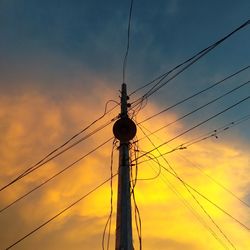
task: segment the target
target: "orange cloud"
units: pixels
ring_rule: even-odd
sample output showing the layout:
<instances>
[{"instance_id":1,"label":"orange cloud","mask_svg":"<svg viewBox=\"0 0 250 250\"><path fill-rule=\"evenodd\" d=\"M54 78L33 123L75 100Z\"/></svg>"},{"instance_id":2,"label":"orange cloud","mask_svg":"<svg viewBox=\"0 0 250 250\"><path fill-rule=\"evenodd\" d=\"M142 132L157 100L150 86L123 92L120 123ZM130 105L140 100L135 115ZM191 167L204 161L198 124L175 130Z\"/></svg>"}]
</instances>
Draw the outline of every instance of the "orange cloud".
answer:
<instances>
[{"instance_id":1,"label":"orange cloud","mask_svg":"<svg viewBox=\"0 0 250 250\"><path fill-rule=\"evenodd\" d=\"M2 164L0 182L2 186L35 162L75 132L79 130L103 112L103 103L113 95L112 91L103 87L103 91L98 93L94 87L90 93L84 93L84 99L80 98L77 92L73 98L60 93L61 101L54 100L51 95L34 91L26 91L18 96L5 96L0 102L1 131L2 139L0 143L1 160ZM224 249L205 228L209 227L213 229L222 241L229 247L228 243L179 181L162 169L162 174L154 180L137 180L136 193L137 202L141 212L142 224L143 249L192 249ZM104 147L83 160L48 184L13 206L9 209L0 214L0 247L4 248L36 227L110 176L110 154L112 146L111 142ZM243 199L248 192L242 188L249 184L249 156L244 149L236 149L222 141L207 140L202 143L194 145L182 152L177 151L165 156L171 165L184 180L249 226L249 210L204 174L208 174ZM18 245L17 249L52 249L100 249L102 235L109 211L110 201L110 187L108 183L76 206ZM102 131L33 173L24 178L16 184L0 194L0 206L4 206L80 157L111 136L112 127L110 126ZM249 233L198 195L192 192L235 245L237 249L246 249L250 248ZM171 138L185 128L184 124L180 122L151 137L156 145L160 145L163 141ZM146 163L139 165L139 179L143 179L155 176L160 168L154 162ZM168 113L167 118L163 116L149 122L145 126L153 131L176 118L178 114ZM158 111L158 107L151 105L140 113L137 119L139 121ZM140 149L146 151L152 149L151 143L145 138L139 142ZM169 145L173 147L193 138L187 134L184 138L180 138ZM94 126L93 129L116 116L119 111L118 108L105 120ZM111 243L114 244L115 222L115 211L113 218ZM114 174L117 170L118 153L115 150L114 165ZM116 209L116 196L117 178L113 182L115 195L113 205ZM135 227L133 222L135 246L137 250L138 244ZM159 150L164 153L170 149L167 144ZM144 136L138 128L138 139ZM159 158L160 163L167 167L166 163ZM201 218L203 225L198 221L196 217ZM153 152L156 157L160 153ZM99 83L99 87L106 85Z\"/></svg>"}]
</instances>

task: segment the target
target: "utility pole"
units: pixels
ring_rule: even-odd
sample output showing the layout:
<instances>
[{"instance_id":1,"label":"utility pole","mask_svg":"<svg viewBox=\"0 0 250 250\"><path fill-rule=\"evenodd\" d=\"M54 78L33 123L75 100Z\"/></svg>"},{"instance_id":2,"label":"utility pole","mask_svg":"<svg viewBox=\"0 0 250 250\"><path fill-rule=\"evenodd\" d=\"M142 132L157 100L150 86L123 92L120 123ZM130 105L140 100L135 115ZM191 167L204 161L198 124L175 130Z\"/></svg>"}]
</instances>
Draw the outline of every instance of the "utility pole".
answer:
<instances>
[{"instance_id":1,"label":"utility pole","mask_svg":"<svg viewBox=\"0 0 250 250\"><path fill-rule=\"evenodd\" d=\"M113 132L116 138L120 141L119 150L119 159L118 182L118 191L117 206L116 229L116 243L115 250L133 250L132 233L131 210L131 198L130 183L129 148L129 141L133 139L136 133L136 126L134 122L128 117L127 109L128 105L127 101L128 99L126 87L125 83L122 84L121 99L121 110L120 119L116 121L113 127Z\"/></svg>"}]
</instances>

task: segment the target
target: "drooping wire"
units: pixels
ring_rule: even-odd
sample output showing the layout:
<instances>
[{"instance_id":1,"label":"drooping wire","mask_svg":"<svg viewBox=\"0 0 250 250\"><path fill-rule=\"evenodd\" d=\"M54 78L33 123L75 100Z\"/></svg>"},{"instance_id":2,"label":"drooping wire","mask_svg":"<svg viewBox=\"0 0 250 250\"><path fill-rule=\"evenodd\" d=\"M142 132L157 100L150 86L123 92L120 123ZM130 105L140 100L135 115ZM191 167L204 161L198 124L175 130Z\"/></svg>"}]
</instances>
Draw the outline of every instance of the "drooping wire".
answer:
<instances>
[{"instance_id":1,"label":"drooping wire","mask_svg":"<svg viewBox=\"0 0 250 250\"><path fill-rule=\"evenodd\" d=\"M182 144L182 146L186 148L192 145L200 142L212 137L214 137L218 139L218 135L222 133L223 133L229 129L247 121L250 119L250 114L245 116L244 116L238 119L226 124L223 126L213 130L209 132L204 134L205 135L200 136Z\"/></svg>"},{"instance_id":2,"label":"drooping wire","mask_svg":"<svg viewBox=\"0 0 250 250\"><path fill-rule=\"evenodd\" d=\"M206 215L214 225L220 232L230 245L235 249L236 249L233 243L232 242L215 221L212 217L207 211L204 207L194 195L189 188L189 187L190 186L186 185L186 181L185 183L182 178L180 178L176 171L174 169L166 159L161 153L158 148L157 148L149 137L147 137L150 142L155 148L162 157L163 161L164 160L171 170L171 171L166 168L163 165L162 167L177 178L183 185L188 192L195 201ZM146 135L146 134L142 128L138 125L142 132Z\"/></svg>"},{"instance_id":3,"label":"drooping wire","mask_svg":"<svg viewBox=\"0 0 250 250\"><path fill-rule=\"evenodd\" d=\"M130 46L130 40L131 24L132 14L133 6L133 2L135 1L131 0L129 14L128 24L127 31L127 43L126 50L123 62L123 83L125 83L126 71L127 66L127 62Z\"/></svg>"},{"instance_id":4,"label":"drooping wire","mask_svg":"<svg viewBox=\"0 0 250 250\"><path fill-rule=\"evenodd\" d=\"M116 144L116 139L114 139L112 145L111 155L110 158L111 158L110 163L110 212L106 223L104 229L102 239L102 249L105 250L105 238L107 228L108 226L108 234L107 247L106 249L109 250L110 239L111 229L112 222L113 206L113 171L113 161L114 151Z\"/></svg>"},{"instance_id":5,"label":"drooping wire","mask_svg":"<svg viewBox=\"0 0 250 250\"><path fill-rule=\"evenodd\" d=\"M188 68L197 61L208 53L215 48L234 34L243 28L250 24L250 20L247 20L247 21L234 30L230 33L221 39L204 49L197 53L193 56L184 62L175 67L171 70L159 77L158 76L159 81L148 91L140 98L134 101L132 106L135 106L144 99L146 99L172 80L185 70ZM181 67L182 66L184 66L184 67L163 83L162 82L168 75L177 69ZM130 94L131 95L143 88L150 85L156 81L152 81L141 87ZM186 66L183 65L187 64Z\"/></svg>"},{"instance_id":6,"label":"drooping wire","mask_svg":"<svg viewBox=\"0 0 250 250\"><path fill-rule=\"evenodd\" d=\"M170 139L164 142L156 147L157 149L171 142L180 137L197 128L211 120L215 118L224 113L233 108L250 99L250 96L246 96L248 97L242 99L236 103L217 113L206 119L202 121L190 128L181 133ZM153 149L152 149L148 151L144 154L139 156L138 159L142 158L143 156L152 152L156 150L154 147Z\"/></svg>"},{"instance_id":7,"label":"drooping wire","mask_svg":"<svg viewBox=\"0 0 250 250\"><path fill-rule=\"evenodd\" d=\"M19 239L7 247L6 250L13 248L15 246L33 234L48 224L67 211L87 197L94 192L110 181L110 178L108 178L100 184L94 188L86 194L62 210L58 213L54 215L54 216L47 220L43 223L34 229L30 232ZM113 178L119 174L117 173L112 176L112 178Z\"/></svg>"},{"instance_id":8,"label":"drooping wire","mask_svg":"<svg viewBox=\"0 0 250 250\"><path fill-rule=\"evenodd\" d=\"M0 188L0 191L2 191L8 187L12 185L16 182L33 172L41 167L52 160L59 156L67 151L80 143L90 137L103 129L115 121L118 117L115 118L101 126L91 132L77 141L65 148L56 154L38 164L34 165L34 167L28 171L27 170L11 181Z\"/></svg>"},{"instance_id":9,"label":"drooping wire","mask_svg":"<svg viewBox=\"0 0 250 250\"><path fill-rule=\"evenodd\" d=\"M194 208L188 202L183 196L170 182L165 175L161 172L161 176L160 176L162 180L177 197L183 204L193 215L202 225L215 239L219 243L226 249L229 249L216 233L206 222ZM145 156L151 160L153 159L153 161L158 165L159 163L159 166L157 166L161 169L162 166L160 165L158 159L152 154L150 154ZM144 153L143 151L140 152ZM152 169L154 170L153 166ZM138 164L140 164L139 162Z\"/></svg>"},{"instance_id":10,"label":"drooping wire","mask_svg":"<svg viewBox=\"0 0 250 250\"><path fill-rule=\"evenodd\" d=\"M191 99L213 88L218 85L223 83L235 76L250 68L250 66L248 66L243 68L242 68L236 72L226 77L221 80L220 80L209 86L195 93L188 97L183 99L172 105L166 108L165 108L157 113L146 118L140 122L138 123L141 124L163 113L170 110L171 109L178 106L178 105L182 104Z\"/></svg>"},{"instance_id":11,"label":"drooping wire","mask_svg":"<svg viewBox=\"0 0 250 250\"><path fill-rule=\"evenodd\" d=\"M245 230L250 231L250 228L239 220L232 215L224 209L222 208L214 202L208 198L199 191L186 182L182 180L185 184L185 185L196 193L201 197L207 201L212 205L222 212L223 213L239 224L239 225L245 229ZM171 171L165 167L161 164L160 164L162 168L168 172L170 174L179 180L183 178L181 178L177 176ZM154 159L152 158L150 159L154 161Z\"/></svg>"},{"instance_id":12,"label":"drooping wire","mask_svg":"<svg viewBox=\"0 0 250 250\"><path fill-rule=\"evenodd\" d=\"M205 221L194 209L185 199L182 195L182 194L178 192L174 186L166 179L167 180L163 180L168 186L173 193L179 198L184 205L184 206L188 208L196 218L211 234L225 249L229 249L227 247L219 237L216 233ZM148 157L154 160L155 163L159 164L159 165L160 170L162 166L159 162L157 158L156 160L154 155L150 153L151 154L147 155L145 156ZM172 176L173 175L175 174L171 172ZM162 175L166 178L163 174L162 172L161 175ZM151 155L153 156L151 157L150 155ZM138 164L140 164L139 162ZM140 151L141 153L141 150Z\"/></svg>"},{"instance_id":13,"label":"drooping wire","mask_svg":"<svg viewBox=\"0 0 250 250\"><path fill-rule=\"evenodd\" d=\"M148 159L149 158L151 161L153 157L157 165L159 170L157 171L155 176L147 178L137 178L137 181L145 181L154 180L158 178L161 174L161 168L158 158L153 155L155 154L148 154L150 155L146 155ZM139 152L143 154L144 153L146 152L142 150L139 150ZM137 160L137 165L142 163L145 161L141 162L138 162Z\"/></svg>"},{"instance_id":14,"label":"drooping wire","mask_svg":"<svg viewBox=\"0 0 250 250\"><path fill-rule=\"evenodd\" d=\"M91 154L105 145L113 139L114 138L109 138L109 139L84 155L75 161L64 168L60 171L55 174L48 179L43 182L29 191L12 202L4 207L5 208L0 209L0 213L1 213L10 207L23 199L46 184L54 179L58 176L63 173L67 170L74 166L82 160Z\"/></svg>"},{"instance_id":15,"label":"drooping wire","mask_svg":"<svg viewBox=\"0 0 250 250\"><path fill-rule=\"evenodd\" d=\"M182 195L182 194L177 191L176 189L167 179L163 174L161 171L161 169L162 165L161 165L156 157L152 154L151 153L145 156L148 158L153 159L154 159L154 161L159 167L161 175L163 175L166 179L163 179L163 180L168 186L173 193L179 198L186 208L190 210L191 212L195 217L210 233L225 249L229 249L219 237L216 233L206 222L194 209ZM154 177L154 179L157 178L159 173L157 173L157 177ZM139 152L145 153L143 151L139 150ZM149 179L141 179L144 180L151 180ZM131 167L133 165L132 163ZM139 164L141 163L136 163ZM150 156L152 155L152 157ZM140 180L139 178L138 180Z\"/></svg>"},{"instance_id":16,"label":"drooping wire","mask_svg":"<svg viewBox=\"0 0 250 250\"><path fill-rule=\"evenodd\" d=\"M139 242L139 249L142 250L142 223L140 213L140 211L137 204L135 191L135 187L137 182L138 172L138 166L137 155L139 151L138 144L138 140L135 140L133 144L133 150L135 162L135 164L132 164L132 158L130 161L130 170L132 186L131 188L131 192L134 205L134 212L136 228ZM133 176L133 171L132 166L135 166L135 176Z\"/></svg>"},{"instance_id":17,"label":"drooping wire","mask_svg":"<svg viewBox=\"0 0 250 250\"><path fill-rule=\"evenodd\" d=\"M115 109L119 104L119 103L114 100L108 100L105 104L104 113L99 117L84 128L74 135L64 142L64 143L57 147L45 156L35 164L30 167L23 172L24 174L32 169L41 163L45 160L50 156L52 155L65 146L70 142L94 125L96 123L106 116L109 113ZM117 104L112 108L109 111L108 108L108 104L111 102L113 102Z\"/></svg>"},{"instance_id":18,"label":"drooping wire","mask_svg":"<svg viewBox=\"0 0 250 250\"><path fill-rule=\"evenodd\" d=\"M231 90L219 96L204 104L193 110L182 116L167 124L163 126L152 132L153 134L158 132L168 127L185 118L197 112L219 100L243 87L250 83L250 81L247 81ZM152 115L150 119L159 115L161 113L158 113L153 116ZM144 122L140 122L139 124L143 123ZM147 119L148 121L149 119L149 118Z\"/></svg>"},{"instance_id":19,"label":"drooping wire","mask_svg":"<svg viewBox=\"0 0 250 250\"><path fill-rule=\"evenodd\" d=\"M213 130L198 137L185 142L180 144L179 145L164 153L161 153L164 155L169 154L178 150L182 150L186 149L194 144L195 144L208 139L212 137L218 138L218 135L225 132L226 131L231 128L249 120L250 119L250 115L246 115L232 122L228 123L223 126ZM154 133L150 131L144 126L140 124L143 128L149 131L148 137L149 136L153 135L156 136L159 140L159 137L154 134ZM139 141L145 138L147 137L142 137ZM154 157L158 158L161 156L156 156Z\"/></svg>"},{"instance_id":20,"label":"drooping wire","mask_svg":"<svg viewBox=\"0 0 250 250\"><path fill-rule=\"evenodd\" d=\"M147 137L150 142L157 151L162 159L164 160L171 170L171 171L167 168L160 164L162 168L179 180L184 186L190 194L196 201L196 198L194 198L192 192L190 192L189 188L191 189L218 209L225 214L242 226L244 228L249 231L250 231L250 228L245 225L245 224L241 222L232 215L219 206L215 203L213 202L200 192L189 184L184 181L177 173L174 169L166 159L162 153L156 147L152 140L148 137ZM138 125L142 132L146 135L147 135L140 125ZM154 160L154 158L151 159ZM199 203L198 205L200 206Z\"/></svg>"},{"instance_id":21,"label":"drooping wire","mask_svg":"<svg viewBox=\"0 0 250 250\"><path fill-rule=\"evenodd\" d=\"M192 139L189 141L181 144L173 148L169 151L161 154L164 155L177 151L178 150L188 149L187 148L192 145L208 139L212 137L214 137L218 138L218 135L225 132L226 131L231 128L249 120L250 119L250 115L246 115L238 119L226 124L223 126L213 130L198 137L199 138ZM240 198L234 193L226 187L223 185L217 180L211 176L209 175L198 166L193 163L188 159L185 158L187 157L181 156L186 160L187 160L191 162L193 167L194 167L200 171L216 184L219 186L234 197L244 205L249 208L250 206L249 204ZM151 136L153 133L147 128L141 124L139 125L149 132L148 136ZM155 160L159 158L161 156L154 156ZM154 135L157 139L161 140L158 136L154 134Z\"/></svg>"}]
</instances>

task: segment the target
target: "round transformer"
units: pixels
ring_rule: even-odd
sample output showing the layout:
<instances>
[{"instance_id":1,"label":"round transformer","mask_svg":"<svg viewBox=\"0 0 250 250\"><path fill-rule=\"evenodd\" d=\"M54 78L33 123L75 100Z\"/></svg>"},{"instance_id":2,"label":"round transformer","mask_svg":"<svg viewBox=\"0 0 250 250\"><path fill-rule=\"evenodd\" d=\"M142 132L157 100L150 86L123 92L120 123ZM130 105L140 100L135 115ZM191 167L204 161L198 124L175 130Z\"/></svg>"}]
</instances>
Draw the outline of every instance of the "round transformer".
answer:
<instances>
[{"instance_id":1,"label":"round transformer","mask_svg":"<svg viewBox=\"0 0 250 250\"><path fill-rule=\"evenodd\" d=\"M136 126L134 122L129 118L127 117L123 117L125 118L120 118L120 119L116 121L113 127L113 133L116 138L122 142L127 142L133 139L136 134Z\"/></svg>"}]
</instances>

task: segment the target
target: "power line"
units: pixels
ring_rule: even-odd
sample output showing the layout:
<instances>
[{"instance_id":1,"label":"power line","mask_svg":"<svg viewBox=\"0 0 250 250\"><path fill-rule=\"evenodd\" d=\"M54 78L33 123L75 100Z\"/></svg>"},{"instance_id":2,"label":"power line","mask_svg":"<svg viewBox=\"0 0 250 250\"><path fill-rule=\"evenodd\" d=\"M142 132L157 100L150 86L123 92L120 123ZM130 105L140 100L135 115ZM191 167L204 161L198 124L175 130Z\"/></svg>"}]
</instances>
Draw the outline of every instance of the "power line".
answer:
<instances>
[{"instance_id":1,"label":"power line","mask_svg":"<svg viewBox=\"0 0 250 250\"><path fill-rule=\"evenodd\" d=\"M217 135L224 132L233 127L245 122L250 119L250 115L246 115L223 126L219 128L213 130L198 137L199 138L192 139L173 148L169 151L161 154L164 155L177 151L178 150L188 149L187 148L192 145L200 142L212 137L217 137ZM249 209L250 205L240 198L234 193L211 176L204 172L202 169L191 162L193 166L203 173L205 175L216 184L219 186L238 200L247 207L248 207ZM150 131L144 126L140 125L141 126L149 132L148 136L154 134ZM157 159L162 156L154 156L154 159ZM158 139L159 139L159 137L155 135ZM187 160L186 157L182 157ZM139 162L142 163L146 161L144 161Z\"/></svg>"},{"instance_id":2,"label":"power line","mask_svg":"<svg viewBox=\"0 0 250 250\"><path fill-rule=\"evenodd\" d=\"M162 180L178 198L183 204L194 216L202 225L222 246L226 249L228 249L228 248L225 244L219 237L216 233L206 222L201 216L188 202L183 196L182 194L178 192L174 186L170 183L166 176L162 173L161 174L161 178ZM150 157L148 154L146 157ZM155 158L153 154L153 158ZM154 160L158 160L157 158ZM151 168L155 171L153 168L153 167ZM158 166L158 163L157 164ZM161 169L161 166L160 167Z\"/></svg>"},{"instance_id":3,"label":"power line","mask_svg":"<svg viewBox=\"0 0 250 250\"><path fill-rule=\"evenodd\" d=\"M149 137L148 137L140 126L139 124L139 127L141 130L147 137L150 142L153 146L155 148L172 171L172 172L168 170L168 169L161 165L161 166L175 177L180 181L191 196L199 206L202 210L208 217L211 221L221 233L224 237L229 243L231 246L235 248L232 242L231 241L225 234L220 227L214 220L211 216L206 210L204 207L197 199L190 190L189 187L183 179L179 177L179 176L172 166L171 166L167 160L161 153L159 150L159 147L158 149Z\"/></svg>"},{"instance_id":4,"label":"power line","mask_svg":"<svg viewBox=\"0 0 250 250\"><path fill-rule=\"evenodd\" d=\"M1 213L24 198L28 196L30 194L37 190L64 172L75 165L88 156L103 146L112 140L114 138L110 138L92 150L75 161L67 166L63 169L54 175L52 176L48 179L40 184L23 195L12 202L6 206L4 208L0 209L0 213Z\"/></svg>"},{"instance_id":5,"label":"power line","mask_svg":"<svg viewBox=\"0 0 250 250\"><path fill-rule=\"evenodd\" d=\"M103 118L109 113L113 110L120 104L113 100L108 100L105 105L105 107L103 115L102 115L88 125L84 128L71 137L65 142L53 150L45 156L35 164L30 167L27 169L26 169L24 173L28 172L29 171L41 163L50 156L56 152L60 149L67 145L67 144L73 140L81 134L87 130L92 126ZM110 102L114 102L117 104L114 107L109 110L107 109Z\"/></svg>"},{"instance_id":6,"label":"power line","mask_svg":"<svg viewBox=\"0 0 250 250\"><path fill-rule=\"evenodd\" d=\"M8 187L12 185L16 182L23 178L29 174L33 172L47 163L59 156L67 151L93 135L100 131L104 128L111 124L114 120L113 118L112 120L94 130L88 134L72 144L61 151L55 155L40 163L33 166L35 167L32 168L28 170L30 171L25 171L17 177L2 187L1 186L0 191L2 191Z\"/></svg>"},{"instance_id":7,"label":"power line","mask_svg":"<svg viewBox=\"0 0 250 250\"><path fill-rule=\"evenodd\" d=\"M160 164L163 169L164 169L170 174L181 181L182 182L183 182L190 188L200 196L211 204L226 215L228 216L244 228L248 231L250 231L250 228L236 218L224 209L219 206L214 202L212 201L204 195L199 191L186 182L181 178L174 173L170 171L165 167L161 164ZM155 161L154 157L153 159L152 157L151 160ZM139 164L141 164L140 162Z\"/></svg>"},{"instance_id":8,"label":"power line","mask_svg":"<svg viewBox=\"0 0 250 250\"><path fill-rule=\"evenodd\" d=\"M140 122L138 123L141 124L163 113L185 102L207 91L220 84L221 84L235 76L250 68L250 66L248 66L243 68L242 68L236 72L226 77L219 81L218 81L211 85L206 88L202 89L202 90L197 92L186 98L166 108L151 116L147 118Z\"/></svg>"},{"instance_id":9,"label":"power line","mask_svg":"<svg viewBox=\"0 0 250 250\"><path fill-rule=\"evenodd\" d=\"M232 127L236 126L250 119L250 115L246 115L225 125L216 129L212 130L211 131L200 136L194 139L192 139L183 143L180 144L174 148L171 149L171 150L164 153L163 154L163 155L171 153L178 150L182 150L186 149L192 145L200 142L210 138L212 137L216 137L217 139L218 134L220 134L226 131ZM144 126L142 127L147 130L148 130L150 134L147 135L149 136L153 135L156 136L158 139L159 137L154 134L154 133L150 131ZM140 138L139 141L145 138L147 137L142 137L144 138ZM156 158L159 158L159 156L156 156ZM142 126L141 123L140 126Z\"/></svg>"},{"instance_id":10,"label":"power line","mask_svg":"<svg viewBox=\"0 0 250 250\"><path fill-rule=\"evenodd\" d=\"M169 170L157 161L157 164L161 165L161 167L180 181L184 184L185 188L187 188L188 192L190 192L188 188L190 188L197 193L203 198L205 199L218 209L227 215L231 218L238 223L247 230L250 231L250 228L248 227L233 216L222 208L217 205L217 204L213 202L205 196L190 185L183 180L177 173L174 169L169 163L164 156L155 145L153 142L147 135L141 127L142 126L138 125L141 130L145 135L150 142L160 155L161 158L165 161L172 171ZM154 158L151 159L154 160ZM190 194L193 196L191 193Z\"/></svg>"},{"instance_id":11,"label":"power line","mask_svg":"<svg viewBox=\"0 0 250 250\"><path fill-rule=\"evenodd\" d=\"M125 77L126 73L127 61L130 45L130 38L131 22L132 16L133 4L133 0L131 0L129 13L129 17L127 31L127 45L125 54L123 64L123 83L125 83Z\"/></svg>"},{"instance_id":12,"label":"power line","mask_svg":"<svg viewBox=\"0 0 250 250\"><path fill-rule=\"evenodd\" d=\"M158 146L156 147L159 148L178 138L193 130L202 125L213 119L218 116L233 108L237 106L245 101L247 101L250 97L250 96L245 97L247 98L242 99L236 103L221 111L210 117L205 120L204 120L196 125L188 129L183 132L172 138L167 141L166 141ZM141 158L147 154L152 152L156 149L152 149L150 150L144 154L138 157L138 159Z\"/></svg>"},{"instance_id":13,"label":"power line","mask_svg":"<svg viewBox=\"0 0 250 250\"><path fill-rule=\"evenodd\" d=\"M178 192L176 188L172 185L162 171L161 176L161 178L163 182L165 182L172 192L174 192L177 197L178 197L185 207L191 211L191 212L195 217L204 227L225 249L229 249L228 248L222 240L217 234L207 223L195 209L189 203L183 196L182 194ZM152 158L148 155L146 155L147 159L149 157L152 161ZM154 159L154 161L156 160L154 156L152 155Z\"/></svg>"},{"instance_id":14,"label":"power line","mask_svg":"<svg viewBox=\"0 0 250 250\"><path fill-rule=\"evenodd\" d=\"M138 147L138 140L137 140L133 143L133 147L135 162L135 164L133 164L132 163L132 157L131 160L130 164L131 172L130 170L131 175L132 185L131 192L134 204L134 212L136 228L137 233L139 242L139 249L142 250L142 222L139 208L138 207L136 199L135 189L137 181L138 173L138 166L137 155L139 150ZM133 173L132 168L133 165L135 166L135 177L133 177Z\"/></svg>"},{"instance_id":15,"label":"power line","mask_svg":"<svg viewBox=\"0 0 250 250\"><path fill-rule=\"evenodd\" d=\"M102 249L105 250L105 244L104 246L105 240L106 230L108 226L108 235L107 246L107 250L109 250L110 237L112 221L113 207L113 177L112 179L113 173L113 159L114 151L115 147L116 139L114 139L112 145L111 155L110 166L110 212L106 223L104 229L102 239Z\"/></svg>"},{"instance_id":16,"label":"power line","mask_svg":"<svg viewBox=\"0 0 250 250\"><path fill-rule=\"evenodd\" d=\"M182 144L182 146L187 147L188 147L199 142L207 139L211 137L219 138L218 137L218 136L221 132L222 133L230 128L238 125L249 120L250 119L250 115L247 115L243 117L227 124L219 128L209 132L202 136L200 136L194 139L189 141Z\"/></svg>"},{"instance_id":17,"label":"power line","mask_svg":"<svg viewBox=\"0 0 250 250\"><path fill-rule=\"evenodd\" d=\"M28 237L35 233L37 231L42 228L55 219L80 202L91 194L97 190L105 184L110 181L110 178L108 178L100 184L86 194L74 202L49 219L24 236L6 248L6 250L10 249L14 246L18 244ZM113 179L117 174L117 173L112 176Z\"/></svg>"},{"instance_id":18,"label":"power line","mask_svg":"<svg viewBox=\"0 0 250 250\"><path fill-rule=\"evenodd\" d=\"M202 109L219 100L224 97L228 95L245 86L250 83L250 81L247 81L240 85L225 93L214 99L213 99L210 101L188 113L167 124L161 127L153 132L152 132L153 134L158 132L165 128L166 128L171 125L187 117L192 114L193 114ZM150 120L151 119L157 116L163 112L161 112L151 116L151 117ZM144 122L140 122L139 124L143 123ZM148 121L149 119L149 118L147 119Z\"/></svg>"},{"instance_id":19,"label":"power line","mask_svg":"<svg viewBox=\"0 0 250 250\"><path fill-rule=\"evenodd\" d=\"M173 69L163 75L157 83L148 91L140 98L133 102L132 101L133 107L135 106L144 99L147 98L157 91L165 85L176 77L181 73L188 68L197 61L208 53L227 39L250 23L250 20L248 20L230 33L221 39L204 49L197 53L193 56L181 64L177 66ZM165 82L161 83L171 72L186 64L187 63L189 63L171 77L167 80ZM132 93L134 93L138 90L136 90ZM145 86L148 85L147 83Z\"/></svg>"}]
</instances>

